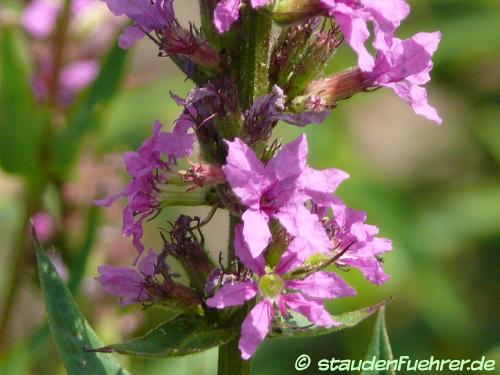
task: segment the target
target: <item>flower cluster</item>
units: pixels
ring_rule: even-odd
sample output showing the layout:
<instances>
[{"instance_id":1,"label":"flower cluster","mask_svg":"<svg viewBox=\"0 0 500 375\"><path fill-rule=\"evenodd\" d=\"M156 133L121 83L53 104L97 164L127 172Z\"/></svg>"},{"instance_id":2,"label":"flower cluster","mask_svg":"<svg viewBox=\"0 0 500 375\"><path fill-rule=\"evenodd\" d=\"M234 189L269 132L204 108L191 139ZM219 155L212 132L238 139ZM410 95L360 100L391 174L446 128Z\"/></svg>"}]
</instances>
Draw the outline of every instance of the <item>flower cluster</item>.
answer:
<instances>
[{"instance_id":1,"label":"flower cluster","mask_svg":"<svg viewBox=\"0 0 500 375\"><path fill-rule=\"evenodd\" d=\"M408 14L409 8L404 0L250 0L199 1L210 16L203 33L193 26L186 30L176 21L172 0L104 0L114 14L128 16L133 22L120 37L120 45L126 49L145 34L155 42L162 53L169 55L196 85L184 99L172 94L172 99L183 109L171 132L163 131L161 123L155 122L152 136L135 152L125 153L124 160L132 181L118 194L97 203L110 206L119 196L129 199L123 213L123 233L132 237L139 254L136 269L102 266L98 279L110 293L121 297L122 304L139 303L167 304L184 312L207 316L218 324L235 325L231 318L238 306L246 305L251 311L242 321L239 347L243 359L249 359L268 334L279 326L296 327L295 314L304 315L314 326L329 327L339 324L324 307L325 300L356 295L356 291L339 275L348 268L358 269L369 282L380 286L390 278L383 271L381 255L393 249L391 241L378 236L378 228L366 223L366 213L348 208L336 194L337 187L349 177L348 173L334 168L318 170L308 164L308 146L305 134L284 145L272 136L279 121L300 127L323 122L337 102L359 92L382 86L391 88L420 114L440 123L437 112L428 105L424 85L430 80L431 58L439 43L440 33L419 33L404 41L393 35L401 22ZM244 93L246 80L238 76L240 67L233 66L238 57L229 41L232 32L238 33L240 12L249 12L287 24L268 55L273 65L267 68L266 87L248 101ZM173 206L211 206L211 211L205 219L181 215L162 235L164 246L161 252L150 251L144 255L143 225L166 207ZM226 209L231 217L230 249L215 262L206 249L202 231L217 209ZM324 78L323 69L344 40L358 53L358 67ZM172 257L180 263L188 281L187 286L176 279L166 263ZM365 45L370 38L368 23L373 25L374 58ZM193 154L198 149L198 162L187 161L185 170L180 160Z\"/></svg>"},{"instance_id":2,"label":"flower cluster","mask_svg":"<svg viewBox=\"0 0 500 375\"><path fill-rule=\"evenodd\" d=\"M32 82L34 92L40 101L46 102L51 100L64 107L70 104L76 94L94 81L99 70L99 63L97 57L103 53L120 24L121 20L110 17L104 5L98 0L74 0L69 10L64 9L63 1L55 0L32 0L25 9L21 18L21 24L34 40L32 48L37 66ZM61 34L58 28L62 18L66 18L69 25L67 34ZM68 44L64 56L57 50Z\"/></svg>"}]
</instances>

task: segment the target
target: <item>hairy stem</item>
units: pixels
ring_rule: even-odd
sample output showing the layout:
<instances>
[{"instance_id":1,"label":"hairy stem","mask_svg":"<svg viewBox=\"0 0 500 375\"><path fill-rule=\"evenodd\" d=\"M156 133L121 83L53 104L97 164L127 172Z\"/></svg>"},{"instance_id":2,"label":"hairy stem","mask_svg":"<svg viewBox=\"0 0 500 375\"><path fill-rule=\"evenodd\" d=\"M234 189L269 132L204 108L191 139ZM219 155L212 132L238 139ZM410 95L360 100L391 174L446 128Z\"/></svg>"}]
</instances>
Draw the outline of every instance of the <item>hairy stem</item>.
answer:
<instances>
[{"instance_id":1,"label":"hairy stem","mask_svg":"<svg viewBox=\"0 0 500 375\"><path fill-rule=\"evenodd\" d=\"M219 347L218 362L218 375L249 375L251 372L251 361L243 361L240 356L240 352L238 346L239 337L237 336L232 340L224 345Z\"/></svg>"},{"instance_id":2,"label":"hairy stem","mask_svg":"<svg viewBox=\"0 0 500 375\"><path fill-rule=\"evenodd\" d=\"M257 96L267 93L268 85L269 57L271 32L272 20L269 18L247 7L243 13L243 39L240 52L242 57L238 74L238 86L240 94L240 101L243 109L249 108Z\"/></svg>"},{"instance_id":3,"label":"hairy stem","mask_svg":"<svg viewBox=\"0 0 500 375\"><path fill-rule=\"evenodd\" d=\"M238 62L237 75L237 81L240 103L243 111L251 106L256 97L267 93L268 85L269 57L271 30L271 20L247 6L242 13L243 22L240 26L241 30L234 31L243 37L240 47L240 58ZM251 362L242 360L238 344L241 335L237 335L234 339L219 348L218 375L249 375L251 371ZM229 222L228 267L234 266L236 258L234 252L234 230L240 219L230 213ZM243 321L255 303L249 302L236 312L231 322L233 329L239 330Z\"/></svg>"}]
</instances>

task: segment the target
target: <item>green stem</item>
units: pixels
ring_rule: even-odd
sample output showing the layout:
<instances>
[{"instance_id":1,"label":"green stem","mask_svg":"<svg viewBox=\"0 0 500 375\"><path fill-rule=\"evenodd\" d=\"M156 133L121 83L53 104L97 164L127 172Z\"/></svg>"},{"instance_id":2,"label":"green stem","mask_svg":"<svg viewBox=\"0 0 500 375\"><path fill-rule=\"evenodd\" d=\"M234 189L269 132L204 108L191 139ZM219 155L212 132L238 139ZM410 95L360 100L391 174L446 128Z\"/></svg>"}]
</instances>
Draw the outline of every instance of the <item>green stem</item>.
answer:
<instances>
[{"instance_id":1,"label":"green stem","mask_svg":"<svg viewBox=\"0 0 500 375\"><path fill-rule=\"evenodd\" d=\"M243 13L243 39L240 52L242 57L238 74L238 85L240 96L240 101L243 109L249 108L256 97L267 93L268 89L269 56L272 21L271 19L247 7Z\"/></svg>"},{"instance_id":2,"label":"green stem","mask_svg":"<svg viewBox=\"0 0 500 375\"><path fill-rule=\"evenodd\" d=\"M201 27L204 37L210 42L217 46L219 45L220 36L218 36L213 24L213 12L217 3L216 1L212 0L199 0Z\"/></svg>"},{"instance_id":3,"label":"green stem","mask_svg":"<svg viewBox=\"0 0 500 375\"><path fill-rule=\"evenodd\" d=\"M239 337L237 336L232 340L224 345L219 347L218 362L218 375L249 375L251 372L251 362L242 360L240 352L238 346Z\"/></svg>"},{"instance_id":4,"label":"green stem","mask_svg":"<svg viewBox=\"0 0 500 375\"><path fill-rule=\"evenodd\" d=\"M50 103L56 108L58 104L59 84L59 80L64 62L64 55L67 38L67 32L71 15L71 10L72 0L65 0L61 14L58 21L53 43L54 53L54 59L52 75L52 79L49 96L50 98Z\"/></svg>"},{"instance_id":5,"label":"green stem","mask_svg":"<svg viewBox=\"0 0 500 375\"><path fill-rule=\"evenodd\" d=\"M41 208L41 194L38 188L26 188L23 199L26 203L19 230L14 240L13 247L13 254L12 270L9 279L3 308L0 321L0 353L4 352L6 348L7 342L9 324L11 319L17 293L19 289L23 274L23 270L27 255L31 247L31 239L29 235L30 218Z\"/></svg>"},{"instance_id":6,"label":"green stem","mask_svg":"<svg viewBox=\"0 0 500 375\"><path fill-rule=\"evenodd\" d=\"M29 233L30 219L42 206L42 198L46 185L44 177L33 182L29 181L25 182L25 200L26 204L18 234L14 241L14 257L12 271L8 282L5 302L0 320L0 353L5 349L7 337L7 333L18 290L23 274L23 269L27 255L31 247L31 239L28 234ZM52 81L49 90L49 101L52 107L56 108L58 104L59 84L59 79L64 62L64 54L67 38L67 34L71 13L71 8L72 0L65 0L61 14L59 18L53 42L53 54ZM50 139L52 136L52 128L50 123L42 135L42 139ZM46 166L42 165L43 170Z\"/></svg>"},{"instance_id":7,"label":"green stem","mask_svg":"<svg viewBox=\"0 0 500 375\"><path fill-rule=\"evenodd\" d=\"M228 266L230 266L231 262L234 261L235 257L234 248L234 234L235 228L239 220L239 218L235 216L230 213L229 216L229 227L228 248L228 256L227 254L228 262Z\"/></svg>"},{"instance_id":8,"label":"green stem","mask_svg":"<svg viewBox=\"0 0 500 375\"><path fill-rule=\"evenodd\" d=\"M240 49L241 57L238 62L237 79L238 88L242 110L250 107L256 97L267 93L268 89L269 57L271 30L271 19L266 17L247 6L243 12L242 32L243 39ZM251 371L251 362L242 360L238 344L241 335L237 335L234 339L219 348L218 375L249 375ZM240 218L230 214L229 223L228 266L232 264L235 259L233 243L234 239L234 230ZM236 312L231 320L231 326L239 330L243 321L255 303L250 302Z\"/></svg>"}]
</instances>

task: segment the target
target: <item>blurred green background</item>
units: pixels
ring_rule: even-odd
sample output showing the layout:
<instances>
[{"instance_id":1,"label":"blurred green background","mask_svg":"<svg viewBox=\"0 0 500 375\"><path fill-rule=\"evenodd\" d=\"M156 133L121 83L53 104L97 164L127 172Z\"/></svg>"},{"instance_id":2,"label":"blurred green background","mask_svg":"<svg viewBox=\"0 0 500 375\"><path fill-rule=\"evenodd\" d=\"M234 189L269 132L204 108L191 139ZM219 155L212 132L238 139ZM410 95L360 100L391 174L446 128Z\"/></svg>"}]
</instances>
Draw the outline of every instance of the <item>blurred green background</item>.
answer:
<instances>
[{"instance_id":1,"label":"blurred green background","mask_svg":"<svg viewBox=\"0 0 500 375\"><path fill-rule=\"evenodd\" d=\"M428 87L431 104L437 108L445 122L440 127L414 114L410 108L389 90L383 89L367 94L360 94L339 104L325 124L306 128L310 144L310 163L317 168L335 167L348 171L352 177L339 189L339 195L353 208L367 210L370 223L380 227L382 235L394 240L394 250L384 258L386 271L393 279L383 287L370 286L355 270L345 276L358 290L358 297L331 302L331 312L342 312L372 304L388 296L396 296L387 310L387 324L395 356L408 355L413 359L438 358L476 359L484 355L500 364L500 282L500 1L494 0L409 0L413 10L397 35L404 39L419 31L442 31L443 39L434 59L433 81ZM159 58L153 46L145 39L133 48L128 63L128 74L122 89L105 111L102 123L88 135L82 155L66 193L75 202L74 213L65 224L72 235L67 241L75 248L86 231L85 216L93 199L118 189L127 182L119 153L134 149L150 134L152 121L158 119L170 127L181 111L168 96L169 89L182 96L192 87L166 58ZM135 256L128 240L121 238L120 206L99 213L99 224L78 303L105 342L113 342L137 335L162 320L162 311L151 309L144 313L137 307L120 308L115 299L105 295L95 279L97 266L103 263L129 264ZM8 328L8 348L0 359L0 373L63 374L50 340L31 336L43 321L44 310L32 267L26 266L15 302L15 316ZM314 360L322 358L360 359L365 355L374 322L373 318L352 329L321 338L265 342L254 358L254 374L259 375L293 374L295 358L305 352ZM2 277L8 274L11 256L17 250L12 248L13 235L21 218L20 179L1 172L0 177L0 247L3 260L0 264L0 292L6 287ZM179 359L158 360L120 359L135 374L215 374L217 353L213 350L202 354ZM226 219L221 214L207 232L211 249L215 254L224 248ZM328 72L340 71L354 63L354 57L346 46L332 61ZM170 210L148 226L146 243L160 244L156 229L166 217L173 217L180 211ZM184 23L196 13L196 1L178 0L176 6L179 16ZM295 138L302 130L281 123L278 133L285 141ZM54 211L50 188L44 199ZM313 369L303 374L315 374Z\"/></svg>"}]
</instances>

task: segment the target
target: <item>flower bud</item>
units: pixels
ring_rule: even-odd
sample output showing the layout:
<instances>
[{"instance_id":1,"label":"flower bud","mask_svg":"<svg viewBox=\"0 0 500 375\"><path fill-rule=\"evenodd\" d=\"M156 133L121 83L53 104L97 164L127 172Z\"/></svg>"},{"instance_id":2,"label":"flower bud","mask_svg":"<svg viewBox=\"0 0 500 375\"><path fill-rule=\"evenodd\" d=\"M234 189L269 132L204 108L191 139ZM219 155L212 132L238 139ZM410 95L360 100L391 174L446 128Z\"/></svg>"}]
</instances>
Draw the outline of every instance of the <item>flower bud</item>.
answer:
<instances>
[{"instance_id":1,"label":"flower bud","mask_svg":"<svg viewBox=\"0 0 500 375\"><path fill-rule=\"evenodd\" d=\"M272 10L272 17L275 22L282 23L293 23L319 14L324 8L320 0L278 0L275 4Z\"/></svg>"},{"instance_id":2,"label":"flower bud","mask_svg":"<svg viewBox=\"0 0 500 375\"><path fill-rule=\"evenodd\" d=\"M169 232L169 239L163 236L164 242L164 251L168 254L170 254L180 262L188 277L190 286L200 293L204 293L206 281L216 267L203 247L203 238L199 229L199 219L193 218L186 215L181 215L175 222ZM200 235L200 240L193 234L196 229Z\"/></svg>"},{"instance_id":3,"label":"flower bud","mask_svg":"<svg viewBox=\"0 0 500 375\"><path fill-rule=\"evenodd\" d=\"M214 48L201 37L195 28L191 26L190 30L184 29L178 25L174 25L172 28L165 29L161 37L161 51L170 56L176 55L180 55L186 58L194 64L197 68L202 70L207 73L213 73L218 72L221 68L221 60L220 56Z\"/></svg>"},{"instance_id":4,"label":"flower bud","mask_svg":"<svg viewBox=\"0 0 500 375\"><path fill-rule=\"evenodd\" d=\"M36 234L40 242L46 242L50 240L54 235L56 230L54 220L51 215L46 212L42 211L43 212L39 212L32 216L31 220Z\"/></svg>"},{"instance_id":5,"label":"flower bud","mask_svg":"<svg viewBox=\"0 0 500 375\"><path fill-rule=\"evenodd\" d=\"M159 192L157 196L159 202L159 207L186 206L191 206L210 205L217 200L216 194L210 186L208 186L198 189L189 189L189 187L173 184L165 184L158 187Z\"/></svg>"},{"instance_id":6,"label":"flower bud","mask_svg":"<svg viewBox=\"0 0 500 375\"><path fill-rule=\"evenodd\" d=\"M370 83L366 80L362 71L358 68L353 68L337 74L325 79L315 81L310 84L303 95L295 98L292 103L292 107L296 112L314 107L318 110L335 106L338 101L349 98L356 93L365 91L370 87Z\"/></svg>"},{"instance_id":7,"label":"flower bud","mask_svg":"<svg viewBox=\"0 0 500 375\"><path fill-rule=\"evenodd\" d=\"M317 17L295 25L286 28L280 36L273 52L270 75L272 82L276 84L283 89L287 97L290 101L297 96L302 94L308 85L322 74L328 62L342 42L342 38L338 28L329 21Z\"/></svg>"},{"instance_id":8,"label":"flower bud","mask_svg":"<svg viewBox=\"0 0 500 375\"><path fill-rule=\"evenodd\" d=\"M226 182L226 178L222 169L222 167L216 165L203 163L204 162L197 163L193 163L188 161L191 166L190 170L184 171L180 171L181 176L183 181L189 183L202 187L206 185L214 185L224 183Z\"/></svg>"},{"instance_id":9,"label":"flower bud","mask_svg":"<svg viewBox=\"0 0 500 375\"><path fill-rule=\"evenodd\" d=\"M273 235L273 239L269 245L266 251L266 264L270 267L274 267L278 264L289 245L291 241L290 237L277 221L273 220L271 223L271 232Z\"/></svg>"}]
</instances>

